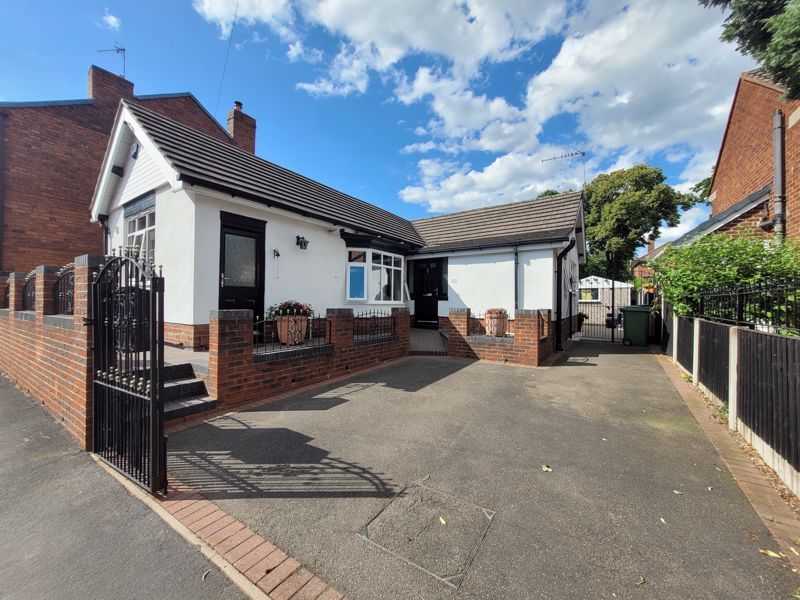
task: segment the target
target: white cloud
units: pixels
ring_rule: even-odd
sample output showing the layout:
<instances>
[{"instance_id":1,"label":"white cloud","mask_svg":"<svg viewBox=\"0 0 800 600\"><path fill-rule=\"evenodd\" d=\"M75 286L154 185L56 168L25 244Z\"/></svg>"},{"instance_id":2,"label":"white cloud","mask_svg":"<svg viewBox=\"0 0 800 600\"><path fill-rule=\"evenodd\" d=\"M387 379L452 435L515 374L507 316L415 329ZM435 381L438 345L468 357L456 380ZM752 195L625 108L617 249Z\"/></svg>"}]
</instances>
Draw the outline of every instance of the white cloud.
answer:
<instances>
[{"instance_id":1,"label":"white cloud","mask_svg":"<svg viewBox=\"0 0 800 600\"><path fill-rule=\"evenodd\" d=\"M594 0L553 2L525 0L406 0L397 3L370 0L240 0L239 17L247 25L268 27L287 45L287 59L321 63L320 75L313 81L298 82L297 88L319 97L365 93L375 75L394 86L393 101L428 108L430 120L412 131L418 138L398 150L427 156L418 162L417 181L399 192L402 199L439 212L525 198L547 188L581 187L582 172L579 160L542 163L541 158L574 150L577 145L587 151L587 178L598 172L625 167L660 156L683 167L676 184L683 191L710 173L723 130L738 73L753 66L753 62L719 40L723 13L698 6L696 0ZM556 57L541 70L532 56L528 64L531 71L522 96L514 97L485 92L493 65L520 56L550 34L563 38ZM226 0L194 0L195 9L225 36L230 31L235 3ZM339 50L327 57L303 44L308 28L320 28L339 40ZM541 136L552 119L565 117L566 128L557 144ZM464 152L483 152L490 159L478 168L465 163ZM416 57L414 70L408 73L403 58ZM689 221L700 214L687 212Z\"/></svg>"},{"instance_id":2,"label":"white cloud","mask_svg":"<svg viewBox=\"0 0 800 600\"><path fill-rule=\"evenodd\" d=\"M104 14L101 20L105 27L115 31L119 31L122 25L122 22L120 18L110 13L108 8L105 8Z\"/></svg>"},{"instance_id":3,"label":"white cloud","mask_svg":"<svg viewBox=\"0 0 800 600\"><path fill-rule=\"evenodd\" d=\"M315 63L319 62L324 58L324 54L320 49L314 48L307 48L301 40L296 40L288 44L287 56L291 62L303 61L311 63Z\"/></svg>"},{"instance_id":4,"label":"white cloud","mask_svg":"<svg viewBox=\"0 0 800 600\"><path fill-rule=\"evenodd\" d=\"M657 246L676 239L687 233L708 219L710 214L710 207L703 205L697 205L683 212L679 225L672 227L666 227L661 230L661 234L657 241Z\"/></svg>"}]
</instances>

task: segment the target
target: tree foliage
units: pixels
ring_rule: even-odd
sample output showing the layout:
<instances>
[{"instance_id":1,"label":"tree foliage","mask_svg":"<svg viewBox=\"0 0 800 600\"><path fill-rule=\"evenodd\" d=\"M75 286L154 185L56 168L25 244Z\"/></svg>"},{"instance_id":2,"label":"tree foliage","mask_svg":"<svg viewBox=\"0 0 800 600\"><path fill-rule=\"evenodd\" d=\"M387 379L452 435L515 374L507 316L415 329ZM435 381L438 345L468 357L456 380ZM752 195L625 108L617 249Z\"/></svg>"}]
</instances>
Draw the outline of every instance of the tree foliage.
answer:
<instances>
[{"instance_id":1,"label":"tree foliage","mask_svg":"<svg viewBox=\"0 0 800 600\"><path fill-rule=\"evenodd\" d=\"M800 269L800 247L794 241L786 241L782 244L769 243L764 237L746 230L740 230L734 235L723 233L711 234L700 238L688 245L668 248L655 260L648 263L654 270L654 280L660 293L678 315L692 315L698 306L700 291L705 288L745 283L755 283L764 279L796 276Z\"/></svg>"},{"instance_id":2,"label":"tree foliage","mask_svg":"<svg viewBox=\"0 0 800 600\"><path fill-rule=\"evenodd\" d=\"M686 209L697 201L693 195L681 194L665 183L665 177L661 169L645 165L639 165L597 176L586 188L586 234L590 249L589 261L597 267L605 261L605 268L602 273L590 273L617 279L624 275L638 248L644 245L644 237L650 233L657 238L664 223L672 227L679 223L681 209Z\"/></svg>"},{"instance_id":3,"label":"tree foliage","mask_svg":"<svg viewBox=\"0 0 800 600\"><path fill-rule=\"evenodd\" d=\"M554 189L547 189L538 194L537 198L541 198L553 196L557 195L561 193Z\"/></svg>"},{"instance_id":4,"label":"tree foliage","mask_svg":"<svg viewBox=\"0 0 800 600\"><path fill-rule=\"evenodd\" d=\"M721 38L723 41L735 43L739 51L756 59L777 83L782 84L787 90L787 97L791 99L800 99L800 0L698 0L705 7L717 7L731 11L725 21Z\"/></svg>"},{"instance_id":5,"label":"tree foliage","mask_svg":"<svg viewBox=\"0 0 800 600\"><path fill-rule=\"evenodd\" d=\"M698 202L709 204L708 199L709 197L712 179L712 176L709 176L697 183L691 188L691 192L696 196Z\"/></svg>"}]
</instances>

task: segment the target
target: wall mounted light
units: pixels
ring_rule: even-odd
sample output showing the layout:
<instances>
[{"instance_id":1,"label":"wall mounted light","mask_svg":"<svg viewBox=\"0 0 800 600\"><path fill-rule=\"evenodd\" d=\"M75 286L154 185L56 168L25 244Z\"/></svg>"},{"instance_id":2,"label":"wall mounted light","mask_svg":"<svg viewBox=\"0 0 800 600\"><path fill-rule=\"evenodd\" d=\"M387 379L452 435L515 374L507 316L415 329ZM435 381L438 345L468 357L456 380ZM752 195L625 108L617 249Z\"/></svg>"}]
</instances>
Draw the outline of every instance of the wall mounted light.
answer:
<instances>
[{"instance_id":1,"label":"wall mounted light","mask_svg":"<svg viewBox=\"0 0 800 600\"><path fill-rule=\"evenodd\" d=\"M301 248L299 249L305 250L308 248L309 242L305 237L299 235L297 236L296 237L296 244Z\"/></svg>"},{"instance_id":2,"label":"wall mounted light","mask_svg":"<svg viewBox=\"0 0 800 600\"><path fill-rule=\"evenodd\" d=\"M278 249L276 248L277 249L273 249L273 256L274 258L278 258L280 257L280 253Z\"/></svg>"}]
</instances>

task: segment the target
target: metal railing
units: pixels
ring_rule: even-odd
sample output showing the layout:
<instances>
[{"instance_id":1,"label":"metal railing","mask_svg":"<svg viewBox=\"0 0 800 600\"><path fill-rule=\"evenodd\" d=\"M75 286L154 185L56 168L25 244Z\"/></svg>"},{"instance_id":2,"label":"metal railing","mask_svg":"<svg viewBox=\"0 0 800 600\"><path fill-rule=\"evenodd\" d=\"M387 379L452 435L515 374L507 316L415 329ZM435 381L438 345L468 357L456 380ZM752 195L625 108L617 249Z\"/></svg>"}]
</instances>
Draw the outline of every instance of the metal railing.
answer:
<instances>
[{"instance_id":1,"label":"metal railing","mask_svg":"<svg viewBox=\"0 0 800 600\"><path fill-rule=\"evenodd\" d=\"M395 322L390 312L377 310L368 310L355 315L353 322L353 340L356 341L390 338L395 335Z\"/></svg>"},{"instance_id":2,"label":"metal railing","mask_svg":"<svg viewBox=\"0 0 800 600\"><path fill-rule=\"evenodd\" d=\"M22 294L23 297L22 310L27 311L34 311L36 306L36 277L35 272L30 272L26 278Z\"/></svg>"},{"instance_id":3,"label":"metal railing","mask_svg":"<svg viewBox=\"0 0 800 600\"><path fill-rule=\"evenodd\" d=\"M254 323L253 336L253 354L265 354L303 349L324 346L331 343L331 330L330 323L326 317L322 315L287 314L283 315L268 316Z\"/></svg>"},{"instance_id":4,"label":"metal railing","mask_svg":"<svg viewBox=\"0 0 800 600\"><path fill-rule=\"evenodd\" d=\"M53 293L55 314L62 315L74 315L74 264L69 264L60 269L56 280L53 286Z\"/></svg>"},{"instance_id":5,"label":"metal railing","mask_svg":"<svg viewBox=\"0 0 800 600\"><path fill-rule=\"evenodd\" d=\"M707 289L700 292L698 316L704 319L735 325L748 327L755 330L786 335L800 335L800 281L796 278L766 280L752 284L741 284Z\"/></svg>"}]
</instances>

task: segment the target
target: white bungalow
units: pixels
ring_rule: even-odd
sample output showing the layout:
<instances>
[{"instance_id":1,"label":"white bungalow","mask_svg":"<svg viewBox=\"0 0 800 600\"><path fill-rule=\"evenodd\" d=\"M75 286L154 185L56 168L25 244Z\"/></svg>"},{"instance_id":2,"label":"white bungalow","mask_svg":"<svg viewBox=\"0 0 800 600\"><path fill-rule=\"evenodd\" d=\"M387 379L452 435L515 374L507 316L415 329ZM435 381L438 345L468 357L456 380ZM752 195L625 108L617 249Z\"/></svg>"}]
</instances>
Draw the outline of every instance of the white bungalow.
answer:
<instances>
[{"instance_id":1,"label":"white bungalow","mask_svg":"<svg viewBox=\"0 0 800 600\"><path fill-rule=\"evenodd\" d=\"M435 326L451 307L468 307L479 313L493 307L506 308L512 317L516 308L549 309L565 318L575 313L577 272L585 253L581 194L572 193L411 222L389 212L328 187L125 100L120 105L92 203L91 218L104 224L108 247L133 246L164 269L166 342L197 348L206 345L210 309L251 309L259 316L270 305L290 298L310 304L321 313L327 308L380 309L408 306L419 325Z\"/></svg>"}]
</instances>

